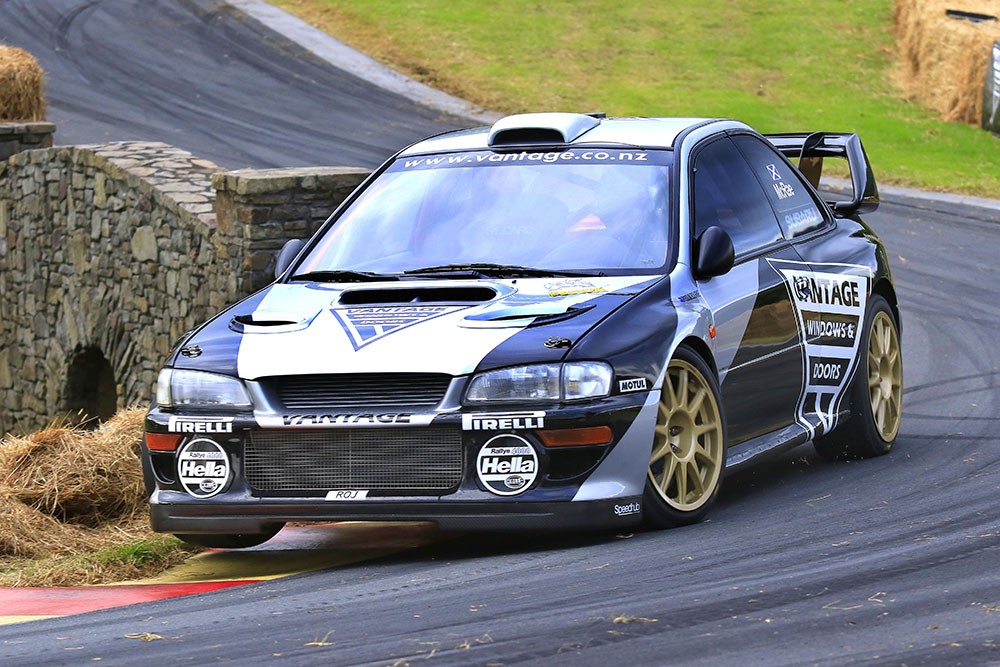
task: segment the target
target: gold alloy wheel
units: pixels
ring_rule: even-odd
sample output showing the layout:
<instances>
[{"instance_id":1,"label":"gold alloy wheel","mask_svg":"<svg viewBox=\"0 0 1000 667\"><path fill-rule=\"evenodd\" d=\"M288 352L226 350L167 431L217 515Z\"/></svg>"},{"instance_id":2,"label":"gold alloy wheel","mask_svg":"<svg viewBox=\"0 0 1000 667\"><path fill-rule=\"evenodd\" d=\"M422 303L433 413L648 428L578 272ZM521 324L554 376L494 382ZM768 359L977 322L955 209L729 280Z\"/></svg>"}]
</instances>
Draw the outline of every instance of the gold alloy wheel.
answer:
<instances>
[{"instance_id":1,"label":"gold alloy wheel","mask_svg":"<svg viewBox=\"0 0 1000 667\"><path fill-rule=\"evenodd\" d=\"M884 441L891 442L896 436L901 420L902 380L902 360L898 336L891 317L883 310L875 315L869 339L867 359L869 396L875 427Z\"/></svg>"},{"instance_id":2,"label":"gold alloy wheel","mask_svg":"<svg viewBox=\"0 0 1000 667\"><path fill-rule=\"evenodd\" d=\"M653 446L648 471L648 476L659 495L670 507L682 511L693 511L705 504L712 496L717 487L724 462L722 422L716 399L709 384L698 369L686 361L675 359L669 365L661 396Z\"/></svg>"}]
</instances>

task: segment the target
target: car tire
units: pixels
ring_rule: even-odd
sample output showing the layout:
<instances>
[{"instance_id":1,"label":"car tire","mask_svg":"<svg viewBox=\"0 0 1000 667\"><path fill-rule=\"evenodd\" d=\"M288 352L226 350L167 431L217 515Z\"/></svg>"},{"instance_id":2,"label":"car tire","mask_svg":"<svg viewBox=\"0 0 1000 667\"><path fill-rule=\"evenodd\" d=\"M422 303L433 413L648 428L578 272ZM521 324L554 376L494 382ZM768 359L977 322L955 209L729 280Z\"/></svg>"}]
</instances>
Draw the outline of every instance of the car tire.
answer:
<instances>
[{"instance_id":1,"label":"car tire","mask_svg":"<svg viewBox=\"0 0 1000 667\"><path fill-rule=\"evenodd\" d=\"M866 325L860 345L864 365L857 368L849 390L851 417L828 434L815 438L814 447L819 455L826 460L847 460L876 457L889 452L897 435L902 415L902 357L898 327L894 314L887 301L881 295L872 295L866 318Z\"/></svg>"},{"instance_id":2,"label":"car tire","mask_svg":"<svg viewBox=\"0 0 1000 667\"><path fill-rule=\"evenodd\" d=\"M669 363L662 389L643 497L643 520L648 527L660 529L696 523L706 516L718 496L723 476L726 456L724 411L722 410L718 380L702 357L688 347L680 346Z\"/></svg>"},{"instance_id":3,"label":"car tire","mask_svg":"<svg viewBox=\"0 0 1000 667\"><path fill-rule=\"evenodd\" d=\"M177 538L189 544L210 548L235 549L253 547L268 541L278 533L285 523L278 523L268 525L262 533L208 534L174 534Z\"/></svg>"}]
</instances>

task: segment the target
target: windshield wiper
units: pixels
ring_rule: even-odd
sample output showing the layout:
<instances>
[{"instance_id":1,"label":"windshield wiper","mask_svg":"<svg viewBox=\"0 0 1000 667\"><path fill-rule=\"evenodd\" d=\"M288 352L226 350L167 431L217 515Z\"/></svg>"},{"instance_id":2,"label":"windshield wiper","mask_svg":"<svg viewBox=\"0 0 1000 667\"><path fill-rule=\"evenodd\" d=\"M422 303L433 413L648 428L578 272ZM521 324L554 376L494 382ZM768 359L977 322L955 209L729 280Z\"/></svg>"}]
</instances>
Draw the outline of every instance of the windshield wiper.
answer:
<instances>
[{"instance_id":1,"label":"windshield wiper","mask_svg":"<svg viewBox=\"0 0 1000 667\"><path fill-rule=\"evenodd\" d=\"M488 263L469 263L463 264L462 263L438 265L403 271L407 275L442 274L467 274L479 277L564 277L592 276L594 273L575 272L515 265Z\"/></svg>"},{"instance_id":2,"label":"windshield wiper","mask_svg":"<svg viewBox=\"0 0 1000 667\"><path fill-rule=\"evenodd\" d=\"M318 270L290 276L289 281L296 281L333 282L364 282L387 281L398 281L400 276L391 274L380 274L372 272L348 270Z\"/></svg>"}]
</instances>

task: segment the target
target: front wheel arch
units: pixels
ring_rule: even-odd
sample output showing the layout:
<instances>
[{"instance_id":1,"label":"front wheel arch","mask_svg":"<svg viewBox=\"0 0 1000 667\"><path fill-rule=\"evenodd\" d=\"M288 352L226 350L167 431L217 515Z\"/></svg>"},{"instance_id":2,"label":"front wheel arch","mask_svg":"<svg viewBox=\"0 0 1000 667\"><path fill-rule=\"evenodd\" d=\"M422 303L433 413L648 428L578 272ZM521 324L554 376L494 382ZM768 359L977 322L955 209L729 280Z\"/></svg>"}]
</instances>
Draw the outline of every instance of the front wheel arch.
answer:
<instances>
[{"instance_id":1,"label":"front wheel arch","mask_svg":"<svg viewBox=\"0 0 1000 667\"><path fill-rule=\"evenodd\" d=\"M708 363L691 345L683 344L677 348L666 369L660 398L643 493L643 517L646 525L653 528L665 528L696 523L704 518L716 501L723 480L726 455L726 425L717 376Z\"/></svg>"}]
</instances>

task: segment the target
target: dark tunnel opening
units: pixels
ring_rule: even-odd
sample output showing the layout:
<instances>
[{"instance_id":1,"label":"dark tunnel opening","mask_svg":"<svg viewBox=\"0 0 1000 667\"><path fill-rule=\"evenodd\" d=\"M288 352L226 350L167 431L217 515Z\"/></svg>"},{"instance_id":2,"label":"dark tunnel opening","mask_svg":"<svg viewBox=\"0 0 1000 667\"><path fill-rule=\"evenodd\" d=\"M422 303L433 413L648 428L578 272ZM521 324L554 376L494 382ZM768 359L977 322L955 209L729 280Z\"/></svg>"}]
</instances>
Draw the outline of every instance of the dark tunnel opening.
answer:
<instances>
[{"instance_id":1,"label":"dark tunnel opening","mask_svg":"<svg viewBox=\"0 0 1000 667\"><path fill-rule=\"evenodd\" d=\"M65 407L71 421L94 427L114 415L117 408L117 390L113 369L101 351L95 347L89 347L76 352L70 360L65 395Z\"/></svg>"}]
</instances>

